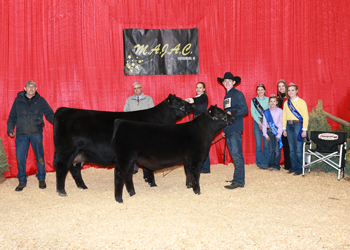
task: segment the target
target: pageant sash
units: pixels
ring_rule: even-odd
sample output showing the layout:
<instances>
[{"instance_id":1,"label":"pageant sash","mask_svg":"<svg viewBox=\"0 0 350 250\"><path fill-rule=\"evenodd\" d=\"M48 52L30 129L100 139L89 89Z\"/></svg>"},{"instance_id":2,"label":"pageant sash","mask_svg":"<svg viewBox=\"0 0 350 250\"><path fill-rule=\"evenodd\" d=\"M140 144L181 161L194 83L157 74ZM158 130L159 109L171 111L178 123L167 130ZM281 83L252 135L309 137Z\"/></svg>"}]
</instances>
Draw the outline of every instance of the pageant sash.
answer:
<instances>
[{"instance_id":1,"label":"pageant sash","mask_svg":"<svg viewBox=\"0 0 350 250\"><path fill-rule=\"evenodd\" d=\"M257 110L262 117L264 113L264 110L258 101L256 97L252 99L254 105Z\"/></svg>"},{"instance_id":2,"label":"pageant sash","mask_svg":"<svg viewBox=\"0 0 350 250\"><path fill-rule=\"evenodd\" d=\"M277 126L275 124L270 111L269 109L268 109L264 111L264 114L267 122L269 126L269 127L276 138L277 138L278 130ZM279 149L281 149L283 145L282 140L282 135L278 141Z\"/></svg>"},{"instance_id":3,"label":"pageant sash","mask_svg":"<svg viewBox=\"0 0 350 250\"><path fill-rule=\"evenodd\" d=\"M287 103L288 105L288 107L293 114L301 123L301 125L299 131L297 140L301 142L303 141L303 139L301 135L302 133L303 122L303 118L300 114L296 109L292 103L290 98L289 98ZM308 134L306 132L306 138L309 142Z\"/></svg>"}]
</instances>

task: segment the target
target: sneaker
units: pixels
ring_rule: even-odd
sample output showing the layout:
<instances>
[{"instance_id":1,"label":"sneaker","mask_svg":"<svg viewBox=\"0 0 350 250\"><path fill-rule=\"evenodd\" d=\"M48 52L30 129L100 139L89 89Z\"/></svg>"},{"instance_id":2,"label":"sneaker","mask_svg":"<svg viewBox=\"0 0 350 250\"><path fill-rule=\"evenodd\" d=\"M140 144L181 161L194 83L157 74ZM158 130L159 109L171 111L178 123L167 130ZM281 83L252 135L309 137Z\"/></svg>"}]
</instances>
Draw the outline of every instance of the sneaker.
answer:
<instances>
[{"instance_id":1,"label":"sneaker","mask_svg":"<svg viewBox=\"0 0 350 250\"><path fill-rule=\"evenodd\" d=\"M26 188L26 183L19 183L19 184L15 189L15 191L22 191L25 186Z\"/></svg>"},{"instance_id":2,"label":"sneaker","mask_svg":"<svg viewBox=\"0 0 350 250\"><path fill-rule=\"evenodd\" d=\"M41 189L45 189L46 188L46 184L45 180L41 180L40 182L39 180L39 188Z\"/></svg>"},{"instance_id":3,"label":"sneaker","mask_svg":"<svg viewBox=\"0 0 350 250\"><path fill-rule=\"evenodd\" d=\"M269 171L280 171L276 168L269 168Z\"/></svg>"}]
</instances>

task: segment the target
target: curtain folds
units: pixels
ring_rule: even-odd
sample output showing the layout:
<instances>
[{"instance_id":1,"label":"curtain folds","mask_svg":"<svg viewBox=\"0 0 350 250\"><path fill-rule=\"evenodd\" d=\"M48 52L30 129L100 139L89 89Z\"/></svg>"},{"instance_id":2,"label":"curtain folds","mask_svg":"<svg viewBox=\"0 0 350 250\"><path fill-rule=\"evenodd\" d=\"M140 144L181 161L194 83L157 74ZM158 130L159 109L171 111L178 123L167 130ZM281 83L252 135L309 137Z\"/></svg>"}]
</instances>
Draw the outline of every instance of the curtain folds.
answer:
<instances>
[{"instance_id":1,"label":"curtain folds","mask_svg":"<svg viewBox=\"0 0 350 250\"><path fill-rule=\"evenodd\" d=\"M54 110L62 106L97 110L122 111L126 98L132 94L132 83L136 81L142 83L145 94L152 96L155 104L160 103L171 93L183 98L195 97L195 84L200 81L206 84L210 104L223 107L224 87L215 80L227 71L242 77L242 82L236 87L244 93L249 109L251 98L256 96L256 84L263 83L267 89L266 95L276 94L276 84L279 79L285 79L288 83L293 82L299 86L299 96L307 102L310 112L320 98L323 102L324 110L345 120L350 120L350 94L348 68L350 64L350 1L322 0L307 1L267 0L256 1L248 0L170 0L166 1L154 0L94 0L20 0L16 1L2 0L0 6L0 85L3 92L0 96L2 107L0 119L0 133L11 167L5 177L16 177L17 172L15 148L15 141L6 134L7 120L13 102L18 92L22 90L26 81L33 80L37 83L38 91L48 102ZM123 41L123 28L168 29L195 28L199 29L199 60L200 73L196 75L156 76L124 76ZM243 149L246 164L255 163L253 127L253 120L250 114L244 118ZM44 140L46 171L54 171L52 164L54 152L53 139L53 126L45 119ZM210 152L211 164L223 163L224 140L212 145ZM27 163L27 174L35 174L36 170L34 153L30 147ZM227 150L225 163L232 162ZM179 122L187 122L189 118L185 117ZM330 121L333 128L338 125Z\"/></svg>"}]
</instances>

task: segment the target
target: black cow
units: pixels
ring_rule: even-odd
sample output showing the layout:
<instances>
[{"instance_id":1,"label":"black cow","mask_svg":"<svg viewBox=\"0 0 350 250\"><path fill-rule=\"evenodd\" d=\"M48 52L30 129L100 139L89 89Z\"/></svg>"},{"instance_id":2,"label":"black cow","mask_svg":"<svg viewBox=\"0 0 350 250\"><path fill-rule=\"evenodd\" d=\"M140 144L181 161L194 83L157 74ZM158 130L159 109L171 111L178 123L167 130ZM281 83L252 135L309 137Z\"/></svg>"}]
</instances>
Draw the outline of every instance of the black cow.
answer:
<instances>
[{"instance_id":1,"label":"black cow","mask_svg":"<svg viewBox=\"0 0 350 250\"><path fill-rule=\"evenodd\" d=\"M135 192L132 178L133 174L133 166L135 162L152 170L158 170L183 163L186 175L186 185L188 188L192 187L195 194L200 194L199 179L201 166L208 154L213 139L218 132L226 126L234 123L234 117L226 113L221 109L215 106L211 106L208 110L190 122L176 125L172 125L150 124L123 120L117 119L115 122L112 143L116 152L117 162L115 170L115 198L117 202L122 203L122 192L124 184L131 197Z\"/></svg>"},{"instance_id":2,"label":"black cow","mask_svg":"<svg viewBox=\"0 0 350 250\"><path fill-rule=\"evenodd\" d=\"M115 119L123 119L150 123L175 124L177 120L194 111L194 107L190 104L180 98L170 94L165 100L156 106L150 109L132 112L114 112L77 109L62 107L55 112L54 121L54 141L55 151L53 165L56 169L57 192L62 196L66 196L65 185L65 178L69 169L78 187L83 189L87 188L81 176L81 166L85 163L93 163L105 166L116 165L116 160L115 153L112 147L111 142L113 134L113 125ZM148 171L149 177L147 181L155 185L153 171Z\"/></svg>"}]
</instances>

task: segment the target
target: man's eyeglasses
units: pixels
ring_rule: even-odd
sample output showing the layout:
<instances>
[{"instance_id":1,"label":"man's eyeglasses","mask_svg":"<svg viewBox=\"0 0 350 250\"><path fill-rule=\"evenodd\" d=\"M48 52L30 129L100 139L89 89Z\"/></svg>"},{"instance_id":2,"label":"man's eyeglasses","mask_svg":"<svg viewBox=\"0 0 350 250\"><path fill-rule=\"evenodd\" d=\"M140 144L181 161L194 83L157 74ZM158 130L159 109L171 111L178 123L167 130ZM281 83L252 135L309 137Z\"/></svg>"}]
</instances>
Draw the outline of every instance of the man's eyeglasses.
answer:
<instances>
[{"instance_id":1,"label":"man's eyeglasses","mask_svg":"<svg viewBox=\"0 0 350 250\"><path fill-rule=\"evenodd\" d=\"M134 89L135 90L143 88L141 87L136 87L132 89Z\"/></svg>"}]
</instances>

